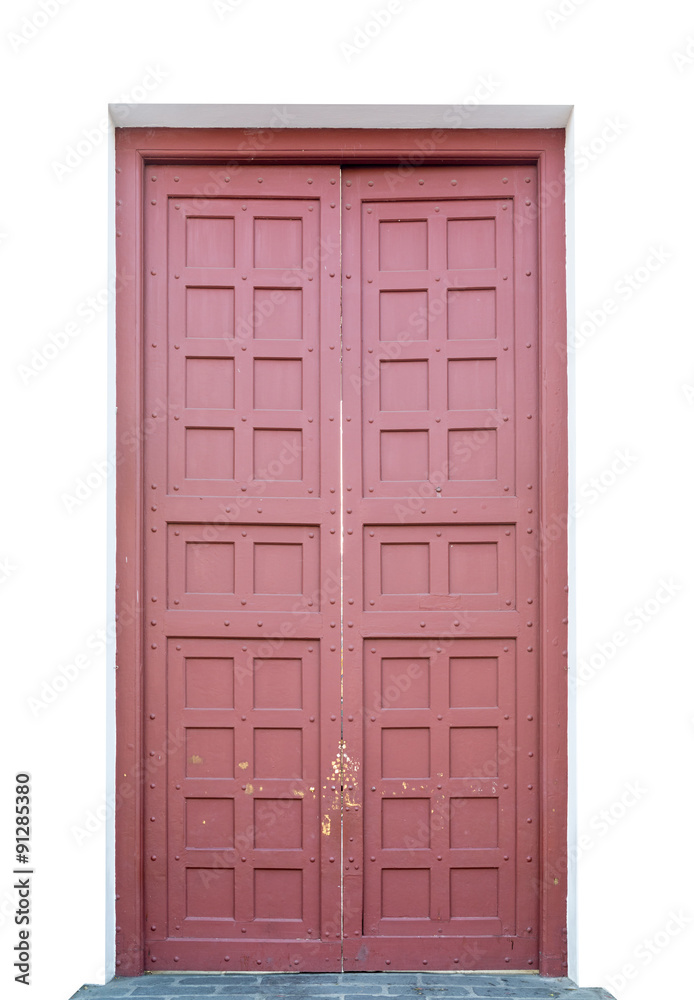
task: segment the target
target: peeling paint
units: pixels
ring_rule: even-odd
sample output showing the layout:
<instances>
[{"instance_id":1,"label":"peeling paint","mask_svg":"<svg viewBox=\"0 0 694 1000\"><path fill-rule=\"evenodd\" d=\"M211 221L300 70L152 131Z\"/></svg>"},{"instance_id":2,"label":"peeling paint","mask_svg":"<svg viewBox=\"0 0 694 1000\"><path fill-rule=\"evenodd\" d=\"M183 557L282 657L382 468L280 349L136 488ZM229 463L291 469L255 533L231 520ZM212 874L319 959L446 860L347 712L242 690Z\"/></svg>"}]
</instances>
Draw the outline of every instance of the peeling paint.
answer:
<instances>
[{"instance_id":1,"label":"peeling paint","mask_svg":"<svg viewBox=\"0 0 694 1000\"><path fill-rule=\"evenodd\" d=\"M200 764L203 762L203 758L196 754L194 754L189 758L189 762L193 764Z\"/></svg>"},{"instance_id":2,"label":"peeling paint","mask_svg":"<svg viewBox=\"0 0 694 1000\"><path fill-rule=\"evenodd\" d=\"M244 770L249 767L249 762L247 761L241 761L243 762L239 762L238 767Z\"/></svg>"}]
</instances>

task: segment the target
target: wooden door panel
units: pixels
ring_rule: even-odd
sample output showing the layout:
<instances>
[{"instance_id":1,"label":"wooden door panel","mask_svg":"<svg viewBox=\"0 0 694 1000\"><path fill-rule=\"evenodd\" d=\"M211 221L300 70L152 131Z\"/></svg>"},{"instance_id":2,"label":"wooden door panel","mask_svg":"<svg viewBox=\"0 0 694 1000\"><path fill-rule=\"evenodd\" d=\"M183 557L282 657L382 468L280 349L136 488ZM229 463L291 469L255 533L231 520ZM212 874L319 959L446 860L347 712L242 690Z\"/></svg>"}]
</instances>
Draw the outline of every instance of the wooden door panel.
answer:
<instances>
[{"instance_id":1,"label":"wooden door panel","mask_svg":"<svg viewBox=\"0 0 694 1000\"><path fill-rule=\"evenodd\" d=\"M340 805L334 777L340 742L339 499L339 211L335 206L338 172L329 168L236 167L227 174L201 167L155 166L145 172L145 403L151 424L145 442L145 602L147 609L145 679L145 748L160 766L145 795L145 914L147 969L336 969L340 967Z\"/></svg>"},{"instance_id":2,"label":"wooden door panel","mask_svg":"<svg viewBox=\"0 0 694 1000\"><path fill-rule=\"evenodd\" d=\"M536 197L536 173L531 167L485 167L416 169L393 184L392 170L347 168L343 173L343 211L345 722L347 769L345 807L345 969L473 968L538 967L536 880L539 861L538 750L538 577L535 557L538 521L538 379L537 236L531 213Z\"/></svg>"}]
</instances>

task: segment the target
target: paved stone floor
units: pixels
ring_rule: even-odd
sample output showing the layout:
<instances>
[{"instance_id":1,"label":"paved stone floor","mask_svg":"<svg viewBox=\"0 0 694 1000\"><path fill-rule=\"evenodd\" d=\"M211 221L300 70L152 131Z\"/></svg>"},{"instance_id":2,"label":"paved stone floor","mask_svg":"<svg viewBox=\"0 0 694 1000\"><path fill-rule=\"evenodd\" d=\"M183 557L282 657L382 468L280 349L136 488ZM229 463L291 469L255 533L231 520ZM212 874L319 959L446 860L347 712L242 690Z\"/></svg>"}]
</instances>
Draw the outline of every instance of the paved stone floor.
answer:
<instances>
[{"instance_id":1,"label":"paved stone floor","mask_svg":"<svg viewBox=\"0 0 694 1000\"><path fill-rule=\"evenodd\" d=\"M466 998L504 998L510 1000L615 1000L604 989L578 989L570 979L550 979L524 975L511 975L389 973L299 974L250 975L226 973L189 975L155 974L132 978L116 978L104 986L84 986L74 994L73 1000L119 1000L125 998L148 1000L178 1000L216 997L255 1000L361 1000L392 997L401 1000L462 1000Z\"/></svg>"}]
</instances>

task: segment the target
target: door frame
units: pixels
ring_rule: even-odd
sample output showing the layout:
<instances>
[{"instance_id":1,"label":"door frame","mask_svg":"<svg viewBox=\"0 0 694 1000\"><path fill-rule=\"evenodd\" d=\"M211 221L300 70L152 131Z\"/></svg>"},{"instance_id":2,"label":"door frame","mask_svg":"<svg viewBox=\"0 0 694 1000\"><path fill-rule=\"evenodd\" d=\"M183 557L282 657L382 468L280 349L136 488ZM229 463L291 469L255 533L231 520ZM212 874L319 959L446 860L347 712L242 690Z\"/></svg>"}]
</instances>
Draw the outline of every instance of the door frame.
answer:
<instances>
[{"instance_id":1,"label":"door frame","mask_svg":"<svg viewBox=\"0 0 694 1000\"><path fill-rule=\"evenodd\" d=\"M160 163L211 165L210 185L199 196L210 197L224 193L225 179L238 165L252 163L363 165L393 164L395 191L398 172L403 176L428 164L534 164L538 171L540 454L541 483L540 526L541 623L540 634L540 783L539 972L546 977L567 975L567 895L568 707L567 606L568 442L564 129L362 129L118 128L116 132L116 489L116 857L116 975L134 976L144 972L143 854L143 783L151 778L158 756L144 757L143 728L143 513L143 444L149 431L143 404L143 215L147 197L144 187L145 166Z\"/></svg>"}]
</instances>

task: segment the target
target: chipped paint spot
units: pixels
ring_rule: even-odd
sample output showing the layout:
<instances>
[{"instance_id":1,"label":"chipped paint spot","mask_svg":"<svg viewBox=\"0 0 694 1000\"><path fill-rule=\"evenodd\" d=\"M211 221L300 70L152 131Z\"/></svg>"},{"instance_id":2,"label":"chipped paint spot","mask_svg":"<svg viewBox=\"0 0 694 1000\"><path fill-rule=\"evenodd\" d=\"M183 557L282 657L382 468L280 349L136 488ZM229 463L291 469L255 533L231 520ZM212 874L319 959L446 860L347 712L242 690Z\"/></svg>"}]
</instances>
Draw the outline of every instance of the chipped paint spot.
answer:
<instances>
[{"instance_id":1,"label":"chipped paint spot","mask_svg":"<svg viewBox=\"0 0 694 1000\"><path fill-rule=\"evenodd\" d=\"M311 786L309 789L310 792L313 793L315 792L315 787Z\"/></svg>"},{"instance_id":2,"label":"chipped paint spot","mask_svg":"<svg viewBox=\"0 0 694 1000\"><path fill-rule=\"evenodd\" d=\"M331 828L331 820L330 815L326 813L324 819L321 824L322 834L327 837L330 836Z\"/></svg>"},{"instance_id":3,"label":"chipped paint spot","mask_svg":"<svg viewBox=\"0 0 694 1000\"><path fill-rule=\"evenodd\" d=\"M189 762L193 764L200 764L203 762L203 758L196 754L194 754L189 758Z\"/></svg>"},{"instance_id":4,"label":"chipped paint spot","mask_svg":"<svg viewBox=\"0 0 694 1000\"><path fill-rule=\"evenodd\" d=\"M238 767L243 770L247 769L249 765L249 761L243 761L239 762Z\"/></svg>"},{"instance_id":5,"label":"chipped paint spot","mask_svg":"<svg viewBox=\"0 0 694 1000\"><path fill-rule=\"evenodd\" d=\"M246 787L245 792L248 795L253 794L253 785L249 783Z\"/></svg>"},{"instance_id":6,"label":"chipped paint spot","mask_svg":"<svg viewBox=\"0 0 694 1000\"><path fill-rule=\"evenodd\" d=\"M297 789L293 789L293 794L296 796L303 797L304 795L304 791L302 790Z\"/></svg>"}]
</instances>

